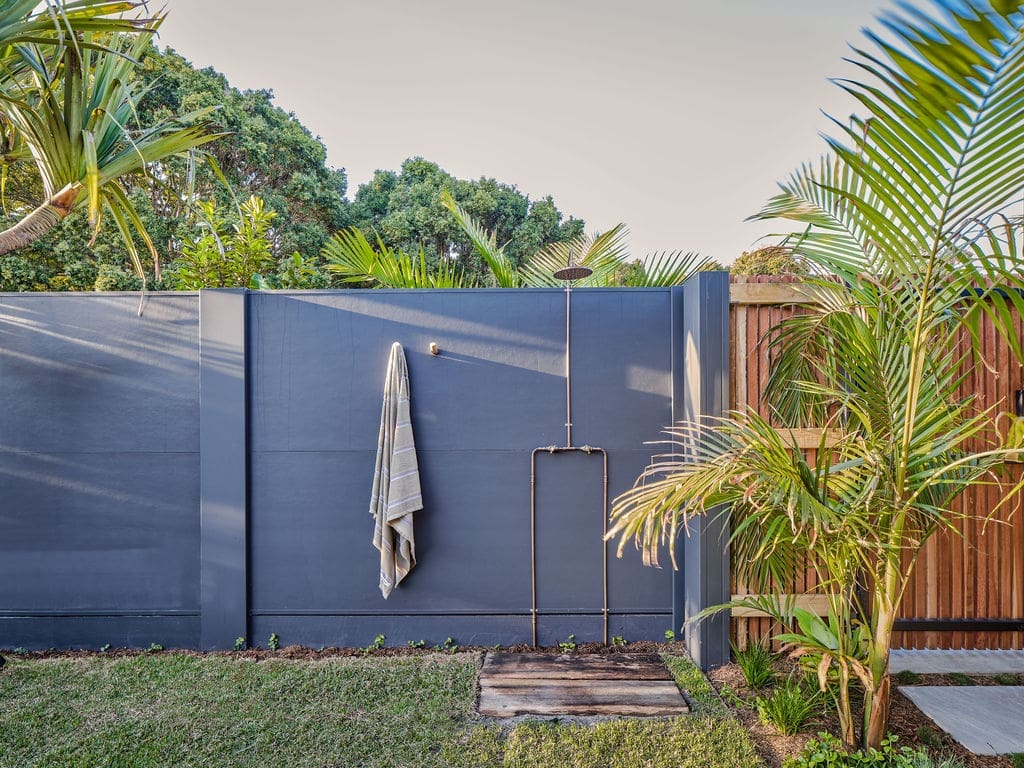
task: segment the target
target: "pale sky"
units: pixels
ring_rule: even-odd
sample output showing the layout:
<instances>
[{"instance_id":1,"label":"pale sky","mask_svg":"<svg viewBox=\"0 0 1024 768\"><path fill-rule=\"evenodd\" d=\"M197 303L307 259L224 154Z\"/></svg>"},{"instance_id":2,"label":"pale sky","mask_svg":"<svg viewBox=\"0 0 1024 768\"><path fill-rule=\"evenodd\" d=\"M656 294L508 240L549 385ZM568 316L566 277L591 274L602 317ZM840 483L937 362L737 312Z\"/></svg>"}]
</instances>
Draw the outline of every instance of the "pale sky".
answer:
<instances>
[{"instance_id":1,"label":"pale sky","mask_svg":"<svg viewBox=\"0 0 1024 768\"><path fill-rule=\"evenodd\" d=\"M664 250L695 250L727 263L774 227L743 222L776 191L775 183L825 150L818 132L831 129L822 109L845 121L853 106L827 78L852 73L841 61L850 43L863 44L862 30L893 4L872 0L409 0L168 0L161 40L198 66L214 66L237 88L272 88L278 105L294 114L327 145L329 164L349 171L349 196L378 169L397 169L407 156L424 156L459 178L491 177L515 185L534 200L551 194L562 212L586 219L588 231L604 230L621 221L631 229L633 256Z\"/></svg>"}]
</instances>

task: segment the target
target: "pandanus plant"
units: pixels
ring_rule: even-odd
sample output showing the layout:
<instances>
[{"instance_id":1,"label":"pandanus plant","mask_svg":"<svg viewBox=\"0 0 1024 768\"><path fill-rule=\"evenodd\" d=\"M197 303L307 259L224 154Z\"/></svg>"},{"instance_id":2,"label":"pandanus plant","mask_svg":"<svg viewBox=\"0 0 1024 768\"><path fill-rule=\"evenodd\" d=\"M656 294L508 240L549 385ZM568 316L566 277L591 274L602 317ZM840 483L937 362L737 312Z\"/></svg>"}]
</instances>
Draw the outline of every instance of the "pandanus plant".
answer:
<instances>
[{"instance_id":1,"label":"pandanus plant","mask_svg":"<svg viewBox=\"0 0 1024 768\"><path fill-rule=\"evenodd\" d=\"M614 501L610 536L637 543L656 562L658 545L673 538L692 517L731 508L734 567L755 586L768 591L810 560L820 571L830 608L825 619L766 599L757 606L789 621L783 639L797 655L813 660L823 688L833 681L847 745L856 741L848 683L857 678L864 689L860 744L878 748L886 732L889 707L889 657L895 620L918 556L931 535L957 525L957 498L976 484L1000 484L1005 504L1020 488L999 471L1012 448L997 438L998 405L984 408L962 387L967 369L980 363L980 323L992 323L1018 359L1024 359L1015 324L1023 307L1024 267L1019 254L1019 223L1006 218L1009 203L1024 187L1024 16L1020 2L948 0L926 12L908 7L881 17L885 35L867 33L870 45L851 52L859 77L836 82L858 102L863 115L837 124L826 157L795 172L755 218L788 220L800 226L784 243L813 267L804 312L779 325L771 345L773 369L766 396L773 409L772 423L749 409L668 429L671 454L655 458L634 487ZM805 459L786 427L820 426L821 440L814 462ZM959 334L975 343L957 344Z\"/></svg>"},{"instance_id":2,"label":"pandanus plant","mask_svg":"<svg viewBox=\"0 0 1024 768\"><path fill-rule=\"evenodd\" d=\"M87 206L92 227L96 230L107 213L120 232L137 271L143 272L134 237L137 233L156 262L156 251L120 180L170 156L184 152L214 139L203 122L204 111L163 120L151 126L137 126L136 105L142 93L134 77L136 63L160 25L161 19L125 18L121 14L139 5L131 2L90 2L50 3L39 9L39 2L0 2L0 118L10 130L10 150L4 161L29 159L38 174L42 193L41 203L6 231L0 232L0 255L24 247L56 226L75 209Z\"/></svg>"}]
</instances>

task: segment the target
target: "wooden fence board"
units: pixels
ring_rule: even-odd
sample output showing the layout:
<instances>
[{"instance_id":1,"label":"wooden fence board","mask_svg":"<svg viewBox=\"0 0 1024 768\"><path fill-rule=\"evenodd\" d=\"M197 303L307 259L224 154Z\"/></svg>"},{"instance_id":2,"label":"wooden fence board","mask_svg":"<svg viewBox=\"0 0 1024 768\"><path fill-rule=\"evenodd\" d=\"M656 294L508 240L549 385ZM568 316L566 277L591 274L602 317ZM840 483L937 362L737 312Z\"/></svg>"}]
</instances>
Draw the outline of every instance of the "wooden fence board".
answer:
<instances>
[{"instance_id":1,"label":"wooden fence board","mask_svg":"<svg viewBox=\"0 0 1024 768\"><path fill-rule=\"evenodd\" d=\"M927 545L918 563L899 616L906 619L1019 619L1024 617L1024 511L1012 514L1017 505L994 511L1001 490L997 487L976 488L957 503L965 518L957 522L954 531L937 534ZM793 304L799 300L791 278L733 278L730 308L731 372L731 408L750 407L772 421L772 416L762 397L770 369L767 333L784 318L805 310ZM982 335L982 351L988 365L975 365L963 383L964 396L976 394L979 408L993 407L1003 411L1011 410L1014 390L1024 388L1021 366L1013 359L1008 346L988 325ZM919 648L1024 648L1024 632L995 631L961 630L896 633L896 647ZM775 632L768 618L747 615L733 617L734 638L742 645ZM811 568L792 583L776 585L772 591L784 594L812 591L817 581ZM821 432L817 430L796 430L797 445L812 457ZM1006 484L1020 479L1024 464L1008 465ZM733 593L745 594L751 591L733 577ZM968 340L963 336L950 340L966 353ZM1018 321L1018 336L1024 336L1024 323ZM991 521L973 519L991 515ZM839 436L830 434L830 442Z\"/></svg>"}]
</instances>

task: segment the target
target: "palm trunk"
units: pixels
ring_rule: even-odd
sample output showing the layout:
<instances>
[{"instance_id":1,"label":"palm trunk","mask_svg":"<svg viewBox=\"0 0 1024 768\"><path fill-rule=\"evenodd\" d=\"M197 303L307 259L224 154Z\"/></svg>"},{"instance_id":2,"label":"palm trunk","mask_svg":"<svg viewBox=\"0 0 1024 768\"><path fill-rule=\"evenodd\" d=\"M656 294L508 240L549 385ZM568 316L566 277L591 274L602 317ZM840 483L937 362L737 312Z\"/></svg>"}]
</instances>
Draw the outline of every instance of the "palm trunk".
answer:
<instances>
[{"instance_id":1,"label":"palm trunk","mask_svg":"<svg viewBox=\"0 0 1024 768\"><path fill-rule=\"evenodd\" d=\"M898 595L900 578L900 565L889 556L881 579L875 582L872 616L873 629L872 646L868 661L870 684L865 688L862 741L865 748L879 748L887 730L890 700L889 660L892 638L892 630L896 613L893 596Z\"/></svg>"},{"instance_id":2,"label":"palm trunk","mask_svg":"<svg viewBox=\"0 0 1024 768\"><path fill-rule=\"evenodd\" d=\"M851 711L850 693L849 689L850 683L850 675L845 663L839 666L840 678L838 713L844 746L851 750L856 747L855 738L854 718Z\"/></svg>"},{"instance_id":3,"label":"palm trunk","mask_svg":"<svg viewBox=\"0 0 1024 768\"><path fill-rule=\"evenodd\" d=\"M80 184L74 183L68 185L30 213L15 225L0 233L0 255L24 248L51 230L71 213L82 188Z\"/></svg>"}]
</instances>

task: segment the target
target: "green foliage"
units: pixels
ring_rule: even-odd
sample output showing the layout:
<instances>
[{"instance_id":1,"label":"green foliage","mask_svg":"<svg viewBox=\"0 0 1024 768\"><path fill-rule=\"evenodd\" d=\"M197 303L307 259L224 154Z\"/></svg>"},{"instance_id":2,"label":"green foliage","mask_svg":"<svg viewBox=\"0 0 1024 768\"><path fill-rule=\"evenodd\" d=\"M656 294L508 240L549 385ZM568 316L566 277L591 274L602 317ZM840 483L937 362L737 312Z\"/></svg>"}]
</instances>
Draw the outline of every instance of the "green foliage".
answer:
<instances>
[{"instance_id":1,"label":"green foliage","mask_svg":"<svg viewBox=\"0 0 1024 768\"><path fill-rule=\"evenodd\" d=\"M767 246L748 252L744 252L734 261L729 270L732 275L750 276L767 275L773 276L788 275L806 275L808 271L808 264L795 255L792 249L781 246Z\"/></svg>"},{"instance_id":2,"label":"green foliage","mask_svg":"<svg viewBox=\"0 0 1024 768\"><path fill-rule=\"evenodd\" d=\"M570 634L566 640L558 643L558 646L562 653L571 653L576 650L577 646L574 634Z\"/></svg>"},{"instance_id":3,"label":"green foliage","mask_svg":"<svg viewBox=\"0 0 1024 768\"><path fill-rule=\"evenodd\" d=\"M156 653L160 652L164 650L163 646L154 642L149 645L146 652L152 653Z\"/></svg>"},{"instance_id":4,"label":"green foliage","mask_svg":"<svg viewBox=\"0 0 1024 768\"><path fill-rule=\"evenodd\" d=\"M149 173L153 164L214 140L202 119L210 110L199 110L179 117L172 115L143 124L138 122L138 104L143 89L136 78L138 60L160 25L160 18L137 22L134 31L109 34L101 26L64 39L61 45L37 42L7 49L0 84L5 126L18 150L4 154L4 172L21 188L12 191L12 201L20 226L0 232L0 253L22 248L56 225L75 209L86 210L91 232L97 232L105 217L120 235L137 274L143 275L143 265L134 242L140 237L154 261L158 254L124 183L129 176ZM7 173L10 162L23 164L11 175ZM41 205L19 203L30 198Z\"/></svg>"},{"instance_id":5,"label":"green foliage","mask_svg":"<svg viewBox=\"0 0 1024 768\"><path fill-rule=\"evenodd\" d=\"M433 651L446 652L452 654L458 651L459 646L452 637L447 637L443 644L433 646Z\"/></svg>"},{"instance_id":6,"label":"green foliage","mask_svg":"<svg viewBox=\"0 0 1024 768\"><path fill-rule=\"evenodd\" d=\"M893 675L893 681L898 685L912 685L920 682L920 675L910 670L903 670Z\"/></svg>"},{"instance_id":7,"label":"green foliage","mask_svg":"<svg viewBox=\"0 0 1024 768\"><path fill-rule=\"evenodd\" d=\"M1013 768L1024 768L1024 753L1012 753L1007 756L1010 761Z\"/></svg>"},{"instance_id":8,"label":"green foliage","mask_svg":"<svg viewBox=\"0 0 1024 768\"><path fill-rule=\"evenodd\" d=\"M958 672L953 672L948 675L949 679L954 685L961 686L972 686L976 684L973 678L966 674Z\"/></svg>"},{"instance_id":9,"label":"green foliage","mask_svg":"<svg viewBox=\"0 0 1024 768\"><path fill-rule=\"evenodd\" d=\"M110 643L106 643L99 648L99 652L102 653L106 653L110 651L111 647Z\"/></svg>"},{"instance_id":10,"label":"green foliage","mask_svg":"<svg viewBox=\"0 0 1024 768\"><path fill-rule=\"evenodd\" d=\"M424 250L420 249L417 256L389 248L378 236L376 250L359 229L348 229L334 235L325 246L322 253L328 271L339 276L342 282L386 288L448 288L469 287L461 268L454 260L442 259L432 266L428 265L428 258Z\"/></svg>"},{"instance_id":11,"label":"green foliage","mask_svg":"<svg viewBox=\"0 0 1024 768\"><path fill-rule=\"evenodd\" d=\"M274 212L266 209L261 198L253 196L238 207L231 221L219 211L213 201L201 202L198 207L203 224L203 234L182 246L182 256L173 262L169 271L176 287L183 290L219 287L254 287L254 277L277 267L270 243L271 228L275 216Z\"/></svg>"},{"instance_id":12,"label":"green foliage","mask_svg":"<svg viewBox=\"0 0 1024 768\"><path fill-rule=\"evenodd\" d=\"M994 444L995 412L981 408L972 393L964 394L962 373L980 362L981 321L988 320L1021 362L1024 350L1015 319L1024 309L1024 279L1018 232L1002 216L1024 184L1024 163L1004 164L1007 157L1024 157L1024 70L1014 64L1024 55L1024 16L1014 4L969 0L955 13L902 10L885 16L886 38L868 34L878 51L854 50L863 79L838 81L867 114L836 122L828 156L795 172L755 218L787 220L795 231L782 244L809 265L807 311L783 320L770 334L772 367L765 393L773 422L750 410L729 414L709 430L706 422L675 425L666 431L677 448L654 461L632 489L615 500L609 536L639 544L646 560L656 564L659 546L684 530L689 517L732 508L732 557L742 579L766 593L812 563L830 608L826 619L780 606L766 608L789 629L781 638L807 665L816 664L819 686L833 691L845 743L856 743L850 695L853 680L864 691L860 743L878 748L887 730L889 703L888 662L894 623L920 551L936 532L953 528L964 515L957 497L978 484L990 485L1014 448ZM810 459L794 445L789 428L810 426L819 430L823 447ZM1020 485L1012 480L999 488L998 499L1008 500ZM839 427L841 439L824 451L829 430ZM963 332L971 345L948 343Z\"/></svg>"},{"instance_id":13,"label":"green foliage","mask_svg":"<svg viewBox=\"0 0 1024 768\"><path fill-rule=\"evenodd\" d=\"M915 730L915 735L918 741L925 746L935 750L941 749L946 745L946 741L942 734L929 726L923 725Z\"/></svg>"},{"instance_id":14,"label":"green foliage","mask_svg":"<svg viewBox=\"0 0 1024 768\"><path fill-rule=\"evenodd\" d=\"M20 254L9 254L0 257L0 290L7 291L36 291L47 290L51 274L45 267Z\"/></svg>"},{"instance_id":15,"label":"green foliage","mask_svg":"<svg viewBox=\"0 0 1024 768\"><path fill-rule=\"evenodd\" d=\"M792 735L801 731L808 721L821 712L821 702L819 694L803 685L799 680L788 678L764 696L758 696L755 701L760 721L772 726L781 734Z\"/></svg>"},{"instance_id":16,"label":"green foliage","mask_svg":"<svg viewBox=\"0 0 1024 768\"><path fill-rule=\"evenodd\" d=\"M140 119L144 122L171 114L216 106L217 110L208 116L213 131L231 134L229 138L206 147L232 190L241 200L257 194L274 214L274 236L271 245L275 260L297 251L307 257L318 253L331 233L349 225L346 171L327 166L325 146L291 114L274 105L272 90L238 91L223 75L210 68L198 69L173 50L162 51L151 45L143 58L138 76L149 89L139 105ZM232 197L209 164L189 162L188 158L175 158L160 165L160 176L167 179L166 188L150 190L157 208L175 221L187 221L191 199L213 199L221 209L231 205ZM172 258L177 255L172 245L166 255Z\"/></svg>"},{"instance_id":17,"label":"green foliage","mask_svg":"<svg viewBox=\"0 0 1024 768\"><path fill-rule=\"evenodd\" d=\"M1022 684L1019 675L1008 673L999 673L994 676L994 679L997 684L1007 686L1014 686Z\"/></svg>"},{"instance_id":18,"label":"green foliage","mask_svg":"<svg viewBox=\"0 0 1024 768\"><path fill-rule=\"evenodd\" d=\"M412 640L408 640L407 644L410 648L421 649L426 647L426 641L422 639L416 641Z\"/></svg>"},{"instance_id":19,"label":"green foliage","mask_svg":"<svg viewBox=\"0 0 1024 768\"><path fill-rule=\"evenodd\" d=\"M495 242L504 243L505 256L515 268L545 245L570 239L583 233L584 221L572 218L565 220L550 197L532 201L514 187L486 178L470 181L456 179L435 163L417 157L406 160L399 171L378 171L370 181L359 188L352 204L352 223L364 232L376 232L387 249L413 254L423 247L431 264L439 259L458 257L471 282L483 282L488 270L484 261L474 255L476 250L472 241L443 202L446 191L460 207L480 225L481 231L494 233Z\"/></svg>"},{"instance_id":20,"label":"green foliage","mask_svg":"<svg viewBox=\"0 0 1024 768\"><path fill-rule=\"evenodd\" d=\"M672 629L667 629L664 633L664 639L669 642L672 642L676 640L676 632Z\"/></svg>"},{"instance_id":21,"label":"green foliage","mask_svg":"<svg viewBox=\"0 0 1024 768\"><path fill-rule=\"evenodd\" d=\"M955 760L945 760L933 761L925 752L907 747L896 747L898 737L892 735L882 740L878 749L871 749L864 751L847 752L840 740L830 734L820 733L816 739L811 739L800 754L785 760L784 768L939 768L955 768L963 765Z\"/></svg>"},{"instance_id":22,"label":"green foliage","mask_svg":"<svg viewBox=\"0 0 1024 768\"><path fill-rule=\"evenodd\" d=\"M246 638L242 636L237 637L233 647L235 651L241 651L245 650L246 646Z\"/></svg>"},{"instance_id":23,"label":"green foliage","mask_svg":"<svg viewBox=\"0 0 1024 768\"><path fill-rule=\"evenodd\" d=\"M280 646L280 640L279 636L275 633L271 633L268 639L267 646L269 650L274 651L278 650Z\"/></svg>"},{"instance_id":24,"label":"green foliage","mask_svg":"<svg viewBox=\"0 0 1024 768\"><path fill-rule=\"evenodd\" d=\"M614 647L622 647L628 644L628 642L623 636L617 635L611 638L610 644Z\"/></svg>"},{"instance_id":25,"label":"green foliage","mask_svg":"<svg viewBox=\"0 0 1024 768\"><path fill-rule=\"evenodd\" d=\"M386 636L383 634L376 635L370 648L374 650L380 650L384 648L386 644Z\"/></svg>"},{"instance_id":26,"label":"green foliage","mask_svg":"<svg viewBox=\"0 0 1024 768\"><path fill-rule=\"evenodd\" d=\"M775 654L771 652L767 643L762 640L749 644L745 649L739 649L736 645L732 646L734 660L740 668L747 686L753 690L759 689L771 684L775 677Z\"/></svg>"}]
</instances>

